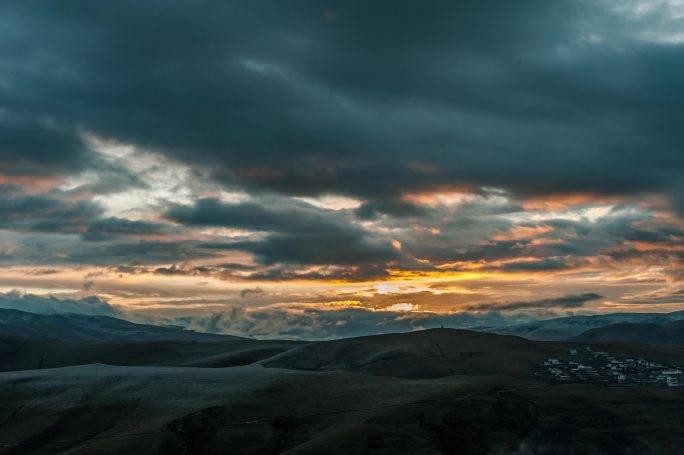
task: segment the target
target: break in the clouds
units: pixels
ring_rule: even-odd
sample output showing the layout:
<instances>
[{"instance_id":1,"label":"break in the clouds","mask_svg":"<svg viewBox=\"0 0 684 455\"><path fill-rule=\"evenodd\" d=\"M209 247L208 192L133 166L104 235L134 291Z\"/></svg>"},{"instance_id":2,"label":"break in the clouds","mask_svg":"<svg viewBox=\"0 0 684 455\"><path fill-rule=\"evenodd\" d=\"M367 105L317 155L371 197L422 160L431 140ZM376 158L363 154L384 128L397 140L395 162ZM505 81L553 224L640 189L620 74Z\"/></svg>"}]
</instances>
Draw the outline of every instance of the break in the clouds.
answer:
<instances>
[{"instance_id":1,"label":"break in the clouds","mask_svg":"<svg viewBox=\"0 0 684 455\"><path fill-rule=\"evenodd\" d=\"M586 308L600 311L654 307L664 310L680 308L684 266L684 134L684 5L675 0L466 2L261 1L257 3L173 1L117 2L9 0L0 5L0 287L79 297L92 293L148 313L199 311L187 298L215 312L239 302L250 307L302 303L316 309L334 300L353 308L458 312Z\"/></svg>"}]
</instances>

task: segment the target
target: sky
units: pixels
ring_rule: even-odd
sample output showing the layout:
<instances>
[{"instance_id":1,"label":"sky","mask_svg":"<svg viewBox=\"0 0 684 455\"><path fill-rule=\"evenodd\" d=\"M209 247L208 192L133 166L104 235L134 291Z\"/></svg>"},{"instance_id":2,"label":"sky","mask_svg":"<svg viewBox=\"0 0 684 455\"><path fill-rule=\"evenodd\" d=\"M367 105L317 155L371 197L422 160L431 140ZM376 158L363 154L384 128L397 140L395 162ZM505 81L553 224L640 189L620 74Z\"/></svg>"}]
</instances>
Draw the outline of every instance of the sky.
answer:
<instances>
[{"instance_id":1,"label":"sky","mask_svg":"<svg viewBox=\"0 0 684 455\"><path fill-rule=\"evenodd\" d=\"M627 311L664 312L684 309L684 0L364 1L301 0L240 2L175 0L96 2L88 0L5 0L0 7L0 306L42 310L59 307L153 322L179 322L197 329L258 336L328 337L427 325L494 325L575 314Z\"/></svg>"}]
</instances>

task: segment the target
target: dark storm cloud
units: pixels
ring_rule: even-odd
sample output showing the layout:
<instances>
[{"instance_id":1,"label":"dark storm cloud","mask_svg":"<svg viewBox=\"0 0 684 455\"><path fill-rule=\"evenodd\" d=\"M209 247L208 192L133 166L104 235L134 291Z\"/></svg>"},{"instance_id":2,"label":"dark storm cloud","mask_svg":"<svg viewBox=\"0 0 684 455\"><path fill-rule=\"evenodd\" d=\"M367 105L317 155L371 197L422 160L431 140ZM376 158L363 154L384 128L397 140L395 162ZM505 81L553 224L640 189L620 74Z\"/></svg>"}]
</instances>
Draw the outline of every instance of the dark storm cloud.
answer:
<instances>
[{"instance_id":1,"label":"dark storm cloud","mask_svg":"<svg viewBox=\"0 0 684 455\"><path fill-rule=\"evenodd\" d=\"M681 184L675 191L674 195L672 199L673 208L680 216L684 216L684 184Z\"/></svg>"},{"instance_id":2,"label":"dark storm cloud","mask_svg":"<svg viewBox=\"0 0 684 455\"><path fill-rule=\"evenodd\" d=\"M62 272L62 270L56 269L33 269L35 270L30 270L26 272L27 275L40 276L51 275L58 274Z\"/></svg>"},{"instance_id":3,"label":"dark storm cloud","mask_svg":"<svg viewBox=\"0 0 684 455\"><path fill-rule=\"evenodd\" d=\"M684 230L673 228L658 228L651 230L638 229L631 227L623 233L624 238L630 241L657 244L671 244L684 242Z\"/></svg>"},{"instance_id":4,"label":"dark storm cloud","mask_svg":"<svg viewBox=\"0 0 684 455\"><path fill-rule=\"evenodd\" d=\"M3 200L0 204L0 229L6 229L21 232L70 233L81 233L84 240L102 241L111 239L116 236L125 236L167 234L174 232L174 228L169 225L144 221L112 217L102 217L103 209L99 204L85 200L70 200L65 193L55 191L51 193L35 195L22 193L18 187L8 186L1 186L0 191L0 196Z\"/></svg>"},{"instance_id":5,"label":"dark storm cloud","mask_svg":"<svg viewBox=\"0 0 684 455\"><path fill-rule=\"evenodd\" d=\"M0 186L0 197L4 198L18 194L21 192L21 188L15 185L11 185L3 184L1 185Z\"/></svg>"},{"instance_id":6,"label":"dark storm cloud","mask_svg":"<svg viewBox=\"0 0 684 455\"><path fill-rule=\"evenodd\" d=\"M291 263L313 265L359 265L408 259L386 240L376 236L332 211L320 209L306 203L283 198L264 198L260 200L229 204L213 199L202 199L190 206L174 206L166 213L169 219L190 226L217 226L265 232L265 238L257 240L247 239L217 244L203 244L206 248L237 249L253 252L262 264Z\"/></svg>"},{"instance_id":7,"label":"dark storm cloud","mask_svg":"<svg viewBox=\"0 0 684 455\"><path fill-rule=\"evenodd\" d=\"M132 273L136 273L139 266L174 263L180 261L216 257L215 251L209 251L199 246L197 241L175 241L139 240L120 237L84 242L81 234L71 234L47 232L43 233L23 233L0 231L0 241L13 246L9 252L0 251L0 263L4 266L20 264L27 265L99 265L105 267L119 267Z\"/></svg>"},{"instance_id":8,"label":"dark storm cloud","mask_svg":"<svg viewBox=\"0 0 684 455\"><path fill-rule=\"evenodd\" d=\"M108 265L130 264L135 265L169 263L176 261L212 257L213 255L197 247L195 242L183 241L124 241L92 243L82 243L77 250L64 254L61 259L67 263L101 264Z\"/></svg>"},{"instance_id":9,"label":"dark storm cloud","mask_svg":"<svg viewBox=\"0 0 684 455\"><path fill-rule=\"evenodd\" d=\"M519 261L506 263L495 269L506 271L523 271L534 272L553 271L566 270L574 268L578 265L578 261L570 261L553 258L542 258L544 259L535 260Z\"/></svg>"},{"instance_id":10,"label":"dark storm cloud","mask_svg":"<svg viewBox=\"0 0 684 455\"><path fill-rule=\"evenodd\" d=\"M120 236L159 235L172 233L174 230L171 226L163 224L138 220L131 220L123 218L111 217L98 219L92 222L87 226L87 230L82 237L86 240L95 241L108 240Z\"/></svg>"},{"instance_id":11,"label":"dark storm cloud","mask_svg":"<svg viewBox=\"0 0 684 455\"><path fill-rule=\"evenodd\" d=\"M264 290L258 287L254 288L250 288L244 289L240 292L240 297L244 299L245 298L250 298L261 297L265 294Z\"/></svg>"},{"instance_id":12,"label":"dark storm cloud","mask_svg":"<svg viewBox=\"0 0 684 455\"><path fill-rule=\"evenodd\" d=\"M76 133L73 125L64 127L53 122L48 118L43 117L40 111L26 112L21 105L26 99L18 99L15 107L10 107L13 102L8 102L9 92L12 88L7 78L0 81L0 174L15 175L23 175L68 174L81 168L87 152L87 147ZM8 68L21 64L15 61L7 60L1 50L7 46L0 46L0 73L7 74ZM11 96L21 97L20 93Z\"/></svg>"},{"instance_id":13,"label":"dark storm cloud","mask_svg":"<svg viewBox=\"0 0 684 455\"><path fill-rule=\"evenodd\" d=\"M568 295L556 298L545 299L533 301L527 301L508 303L494 303L474 305L466 308L467 311L514 311L523 310L558 309L581 308L588 302L602 299L604 297L595 293L586 293L578 295Z\"/></svg>"},{"instance_id":14,"label":"dark storm cloud","mask_svg":"<svg viewBox=\"0 0 684 455\"><path fill-rule=\"evenodd\" d=\"M541 194L580 191L620 194L655 190L675 196L684 165L682 125L684 106L674 94L684 92L684 45L643 38L672 31L675 24L660 12L630 20L610 10L611 3L590 1L461 2L319 1L237 3L185 1L45 2L5 1L0 8L0 107L0 160L11 164L10 172L34 172L42 167L68 167L80 162L83 146L76 131L80 128L105 137L148 147L212 170L214 177L228 184L295 195L346 193L368 201L359 214L368 217L377 212L401 212L411 208L391 203L400 193L455 184L472 187L497 186L521 193Z\"/></svg>"},{"instance_id":15,"label":"dark storm cloud","mask_svg":"<svg viewBox=\"0 0 684 455\"><path fill-rule=\"evenodd\" d=\"M417 244L408 244L406 250L421 258L428 258L436 263L453 262L468 262L512 260L519 258L539 257L540 259L532 261L506 264L500 268L507 270L548 270L565 268L561 259L550 259L560 256L590 256L595 254L603 248L614 244L617 239L608 239L605 243L593 242L589 245L584 245L581 241L573 243L571 238L567 238L565 242L547 245L539 245L530 240L502 241L493 241L483 245L474 245L466 247L460 247L452 245L442 246L424 246ZM497 268L497 266L490 266L490 268Z\"/></svg>"},{"instance_id":16,"label":"dark storm cloud","mask_svg":"<svg viewBox=\"0 0 684 455\"><path fill-rule=\"evenodd\" d=\"M0 208L0 228L21 231L66 232L81 232L85 224L101 216L102 210L100 206L88 201L71 201L48 195L30 195L19 193L15 193L1 199Z\"/></svg>"},{"instance_id":17,"label":"dark storm cloud","mask_svg":"<svg viewBox=\"0 0 684 455\"><path fill-rule=\"evenodd\" d=\"M382 214L385 214L400 218L423 216L427 216L430 211L411 203L391 198L376 198L371 202L367 202L363 204L355 210L355 215L360 219L372 219Z\"/></svg>"}]
</instances>

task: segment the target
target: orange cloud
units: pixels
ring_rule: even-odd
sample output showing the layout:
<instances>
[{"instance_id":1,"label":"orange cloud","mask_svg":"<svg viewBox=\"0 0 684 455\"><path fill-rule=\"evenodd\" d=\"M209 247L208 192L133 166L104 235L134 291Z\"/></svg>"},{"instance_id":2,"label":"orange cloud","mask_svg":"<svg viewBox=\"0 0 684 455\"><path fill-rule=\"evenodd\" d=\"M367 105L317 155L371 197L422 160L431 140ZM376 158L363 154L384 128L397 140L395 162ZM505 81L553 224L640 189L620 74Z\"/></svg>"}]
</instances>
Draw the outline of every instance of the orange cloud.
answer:
<instances>
[{"instance_id":1,"label":"orange cloud","mask_svg":"<svg viewBox=\"0 0 684 455\"><path fill-rule=\"evenodd\" d=\"M405 193L400 197L403 201L418 205L431 207L446 206L454 206L470 200L475 196L468 189L460 187L454 187L452 188L443 188L432 191L416 193Z\"/></svg>"},{"instance_id":2,"label":"orange cloud","mask_svg":"<svg viewBox=\"0 0 684 455\"><path fill-rule=\"evenodd\" d=\"M560 194L548 196L540 196L522 200L522 206L525 211L540 211L538 210L553 211L562 210L574 206L591 204L598 205L613 205L621 202L623 198L617 197L612 197L602 196L590 193L573 193L569 194Z\"/></svg>"},{"instance_id":3,"label":"orange cloud","mask_svg":"<svg viewBox=\"0 0 684 455\"><path fill-rule=\"evenodd\" d=\"M504 233L498 234L493 237L493 240L500 241L525 240L533 238L553 231L553 227L541 225L539 226L530 227L524 226L516 226Z\"/></svg>"},{"instance_id":4,"label":"orange cloud","mask_svg":"<svg viewBox=\"0 0 684 455\"><path fill-rule=\"evenodd\" d=\"M18 175L14 176L10 175L0 174L0 185L14 185L23 187L26 192L33 193L42 193L61 184L63 180L61 177L49 176L37 177L39 176L26 176Z\"/></svg>"}]
</instances>

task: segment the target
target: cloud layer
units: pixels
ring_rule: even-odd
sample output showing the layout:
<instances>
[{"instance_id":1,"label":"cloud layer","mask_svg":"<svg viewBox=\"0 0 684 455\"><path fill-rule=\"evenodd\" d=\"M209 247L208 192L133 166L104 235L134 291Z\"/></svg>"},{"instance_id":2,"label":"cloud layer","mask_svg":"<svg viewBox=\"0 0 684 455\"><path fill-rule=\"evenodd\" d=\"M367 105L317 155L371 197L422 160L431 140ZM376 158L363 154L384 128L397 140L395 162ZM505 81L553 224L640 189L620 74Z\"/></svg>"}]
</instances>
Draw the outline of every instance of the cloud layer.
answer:
<instances>
[{"instance_id":1,"label":"cloud layer","mask_svg":"<svg viewBox=\"0 0 684 455\"><path fill-rule=\"evenodd\" d=\"M456 2L314 1L242 3L124 0L115 2L8 0L0 8L0 291L22 286L41 294L63 289L78 297L97 292L119 304L168 311L194 291L199 301L268 300L269 304L307 302L313 308L328 300L350 299L376 309L384 299L381 285L404 297L390 303L441 311L509 311L565 306L604 310L655 305L666 310L680 306L684 274L683 134L684 50L682 4L673 0L588 1ZM553 300L562 295L578 297L561 303Z\"/></svg>"}]
</instances>

